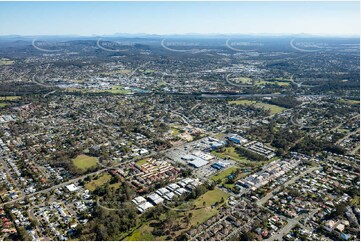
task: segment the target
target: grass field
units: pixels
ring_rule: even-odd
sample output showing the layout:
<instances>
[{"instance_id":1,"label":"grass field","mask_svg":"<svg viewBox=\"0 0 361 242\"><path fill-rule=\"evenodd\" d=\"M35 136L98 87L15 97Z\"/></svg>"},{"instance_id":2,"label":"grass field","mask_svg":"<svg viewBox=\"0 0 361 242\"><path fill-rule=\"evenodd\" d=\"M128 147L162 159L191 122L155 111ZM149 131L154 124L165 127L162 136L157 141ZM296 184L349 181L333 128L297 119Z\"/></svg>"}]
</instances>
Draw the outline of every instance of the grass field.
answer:
<instances>
[{"instance_id":1,"label":"grass field","mask_svg":"<svg viewBox=\"0 0 361 242\"><path fill-rule=\"evenodd\" d=\"M339 101L343 103L352 104L360 104L360 100L356 100L346 99L340 99Z\"/></svg>"},{"instance_id":2,"label":"grass field","mask_svg":"<svg viewBox=\"0 0 361 242\"><path fill-rule=\"evenodd\" d=\"M256 85L261 85L272 84L276 84L280 86L289 86L291 83L290 79L280 78L272 78L274 79L262 80L256 81Z\"/></svg>"},{"instance_id":3,"label":"grass field","mask_svg":"<svg viewBox=\"0 0 361 242\"><path fill-rule=\"evenodd\" d=\"M6 107L8 104L6 103L1 103L0 101L0 108Z\"/></svg>"},{"instance_id":4,"label":"grass field","mask_svg":"<svg viewBox=\"0 0 361 242\"><path fill-rule=\"evenodd\" d=\"M261 85L272 84L276 84L280 86L289 86L291 82L283 81L259 81L261 82L256 82L256 85Z\"/></svg>"},{"instance_id":5,"label":"grass field","mask_svg":"<svg viewBox=\"0 0 361 242\"><path fill-rule=\"evenodd\" d=\"M214 203L218 202L223 198L225 201L229 196L229 194L223 191L218 189L214 189L207 192L195 200L194 203L196 206L197 207L203 207L203 202L207 203L205 204L206 208L210 208Z\"/></svg>"},{"instance_id":6,"label":"grass field","mask_svg":"<svg viewBox=\"0 0 361 242\"><path fill-rule=\"evenodd\" d=\"M130 74L131 72L131 70L127 69L123 69L121 70L116 70L104 72L102 72L99 74L108 75L123 74Z\"/></svg>"},{"instance_id":7,"label":"grass field","mask_svg":"<svg viewBox=\"0 0 361 242\"><path fill-rule=\"evenodd\" d=\"M360 205L360 196L354 196L351 201L350 203L353 205L358 206Z\"/></svg>"},{"instance_id":8,"label":"grass field","mask_svg":"<svg viewBox=\"0 0 361 242\"><path fill-rule=\"evenodd\" d=\"M232 189L233 189L235 185L234 183L226 183L227 181L227 177L233 173L236 172L237 169L240 169L237 167L231 167L227 169L222 171L216 175L212 176L211 179L211 180L216 181L222 181L219 183L227 188ZM237 175L234 180L236 181L240 179L245 177L245 176L249 175L250 172L242 172L240 171Z\"/></svg>"},{"instance_id":9,"label":"grass field","mask_svg":"<svg viewBox=\"0 0 361 242\"><path fill-rule=\"evenodd\" d=\"M148 74L155 73L155 70L149 69L145 69L147 70L141 70L144 74Z\"/></svg>"},{"instance_id":10,"label":"grass field","mask_svg":"<svg viewBox=\"0 0 361 242\"><path fill-rule=\"evenodd\" d=\"M94 191L96 188L101 186L107 182L111 179L111 175L107 173L102 175L99 178L91 181L85 185L85 188L89 190L90 191Z\"/></svg>"},{"instance_id":11,"label":"grass field","mask_svg":"<svg viewBox=\"0 0 361 242\"><path fill-rule=\"evenodd\" d=\"M271 114L276 114L281 112L286 109L285 108L275 105L270 104L257 101L251 100L242 100L244 99L240 100L230 101L229 104L242 105L251 106L249 105L254 105L254 106L262 108L266 110L270 110Z\"/></svg>"},{"instance_id":12,"label":"grass field","mask_svg":"<svg viewBox=\"0 0 361 242\"><path fill-rule=\"evenodd\" d=\"M223 159L227 159L228 158L238 162L237 166L242 169L247 168L254 168L262 166L276 159L280 159L277 157L275 157L268 161L252 161L241 155L236 152L235 147L226 147L224 152L220 152L212 151L211 153L216 156Z\"/></svg>"},{"instance_id":13,"label":"grass field","mask_svg":"<svg viewBox=\"0 0 361 242\"><path fill-rule=\"evenodd\" d=\"M130 94L131 92L131 90L127 89L122 88L124 87L118 86L113 86L111 89L111 90L106 91L114 94Z\"/></svg>"},{"instance_id":14,"label":"grass field","mask_svg":"<svg viewBox=\"0 0 361 242\"><path fill-rule=\"evenodd\" d=\"M252 79L247 77L236 77L238 78L234 78L231 80L233 83L242 84L252 84Z\"/></svg>"},{"instance_id":15,"label":"grass field","mask_svg":"<svg viewBox=\"0 0 361 242\"><path fill-rule=\"evenodd\" d=\"M124 239L124 241L152 241L157 239L162 240L159 238L155 238L155 236L151 233L153 229L149 225L149 223L144 223L142 226L137 229L129 236Z\"/></svg>"},{"instance_id":16,"label":"grass field","mask_svg":"<svg viewBox=\"0 0 361 242\"><path fill-rule=\"evenodd\" d=\"M213 216L217 213L217 208L223 204L219 204L217 207L211 208L211 206L217 202L220 202L223 196L224 202L230 196L229 194L222 191L218 189L214 189L207 192L195 200L194 203L198 209L192 210L192 214L193 214L190 226L197 225L201 224ZM205 202L205 207L203 207L203 202Z\"/></svg>"},{"instance_id":17,"label":"grass field","mask_svg":"<svg viewBox=\"0 0 361 242\"><path fill-rule=\"evenodd\" d=\"M218 189L208 191L198 198L193 201L193 203L197 207L189 211L183 212L178 212L178 219L177 219L180 224L183 224L183 228L175 232L176 236L177 236L186 231L192 226L195 226L201 224L213 216L217 214L218 210L217 209L224 204L220 204L216 207L211 208L216 202L220 202L223 198L225 202L230 195ZM129 236L123 240L135 241L134 240L140 241L149 240L165 240L165 236L157 237L152 235L152 229L149 224L153 221L145 223L138 228ZM190 223L187 227L182 221L184 216L188 216L189 213L192 213L192 218ZM159 215L164 216L165 214ZM205 206L202 204L205 203Z\"/></svg>"},{"instance_id":18,"label":"grass field","mask_svg":"<svg viewBox=\"0 0 361 242\"><path fill-rule=\"evenodd\" d=\"M175 136L179 135L180 134L180 130L176 128L172 127L171 129L172 131L172 135Z\"/></svg>"},{"instance_id":19,"label":"grass field","mask_svg":"<svg viewBox=\"0 0 361 242\"><path fill-rule=\"evenodd\" d=\"M224 137L226 135L223 133L219 133L214 136L215 139L220 139Z\"/></svg>"},{"instance_id":20,"label":"grass field","mask_svg":"<svg viewBox=\"0 0 361 242\"><path fill-rule=\"evenodd\" d=\"M255 104L258 102L256 101L243 99L241 100L229 101L228 104L243 105L250 105Z\"/></svg>"},{"instance_id":21,"label":"grass field","mask_svg":"<svg viewBox=\"0 0 361 242\"><path fill-rule=\"evenodd\" d=\"M269 84L275 84L281 86L288 86L292 83L291 82L289 79L279 78L275 78L271 80L259 80L261 79L254 80L254 85L259 86ZM230 81L237 84L244 84L248 85L253 84L253 82L252 78L244 77L239 77L235 78L232 78Z\"/></svg>"},{"instance_id":22,"label":"grass field","mask_svg":"<svg viewBox=\"0 0 361 242\"><path fill-rule=\"evenodd\" d=\"M21 96L2 96L1 98L0 96L0 100L6 101L4 100L8 101L12 101L17 100L21 98Z\"/></svg>"},{"instance_id":23,"label":"grass field","mask_svg":"<svg viewBox=\"0 0 361 242\"><path fill-rule=\"evenodd\" d=\"M12 65L14 62L15 61L5 58L1 58L0 61L0 65Z\"/></svg>"},{"instance_id":24,"label":"grass field","mask_svg":"<svg viewBox=\"0 0 361 242\"><path fill-rule=\"evenodd\" d=\"M235 151L235 147L226 147L224 152L220 152L212 151L211 153L223 159L229 158L235 161L242 162L250 162L247 158L240 155Z\"/></svg>"},{"instance_id":25,"label":"grass field","mask_svg":"<svg viewBox=\"0 0 361 242\"><path fill-rule=\"evenodd\" d=\"M79 155L74 159L72 160L75 167L76 167L82 170L86 170L88 169L96 166L98 161L98 158L94 157L92 157L85 155Z\"/></svg>"},{"instance_id":26,"label":"grass field","mask_svg":"<svg viewBox=\"0 0 361 242\"><path fill-rule=\"evenodd\" d=\"M90 93L107 93L105 92L116 94L130 94L133 92L130 90L122 88L124 87L118 86L113 86L112 88L108 90L98 89L91 89L73 88L66 88L65 90L69 92L73 92Z\"/></svg>"},{"instance_id":27,"label":"grass field","mask_svg":"<svg viewBox=\"0 0 361 242\"><path fill-rule=\"evenodd\" d=\"M146 164L149 158L145 158L143 159L142 159L136 162L136 163L138 166L142 166L142 165Z\"/></svg>"},{"instance_id":28,"label":"grass field","mask_svg":"<svg viewBox=\"0 0 361 242\"><path fill-rule=\"evenodd\" d=\"M211 178L213 181L222 180L226 178L230 175L237 170L237 167L232 167L228 168L222 171L216 175L212 176Z\"/></svg>"}]
</instances>

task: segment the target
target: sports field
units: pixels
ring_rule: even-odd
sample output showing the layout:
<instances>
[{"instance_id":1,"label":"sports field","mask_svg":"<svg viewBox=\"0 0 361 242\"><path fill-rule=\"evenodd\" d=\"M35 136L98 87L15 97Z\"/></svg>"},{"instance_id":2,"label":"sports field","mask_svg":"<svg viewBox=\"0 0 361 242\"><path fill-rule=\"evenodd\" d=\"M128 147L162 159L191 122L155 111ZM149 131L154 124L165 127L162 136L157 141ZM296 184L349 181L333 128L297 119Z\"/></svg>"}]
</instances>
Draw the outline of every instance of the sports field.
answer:
<instances>
[{"instance_id":1,"label":"sports field","mask_svg":"<svg viewBox=\"0 0 361 242\"><path fill-rule=\"evenodd\" d=\"M90 168L95 167L97 165L98 159L97 157L93 157L85 155L79 155L74 159L72 160L75 167L76 167L82 170L86 170Z\"/></svg>"}]
</instances>

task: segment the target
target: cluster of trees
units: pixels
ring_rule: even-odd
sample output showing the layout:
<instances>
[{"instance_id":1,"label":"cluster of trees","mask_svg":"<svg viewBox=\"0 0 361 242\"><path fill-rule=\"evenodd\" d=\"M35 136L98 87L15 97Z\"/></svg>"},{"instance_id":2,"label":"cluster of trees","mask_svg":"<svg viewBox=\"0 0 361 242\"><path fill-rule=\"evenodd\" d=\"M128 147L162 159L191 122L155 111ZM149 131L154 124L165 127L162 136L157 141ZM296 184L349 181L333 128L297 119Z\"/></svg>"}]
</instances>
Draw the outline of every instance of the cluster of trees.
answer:
<instances>
[{"instance_id":1,"label":"cluster of trees","mask_svg":"<svg viewBox=\"0 0 361 242\"><path fill-rule=\"evenodd\" d=\"M122 183L118 189L111 187L111 183L117 182L117 179L113 179L108 183L103 186L97 188L94 192L98 198L98 202L101 206L96 206L94 217L96 217L78 231L82 232L79 235L80 240L118 240L121 235L137 225L138 221L138 217L136 208L131 202L132 197L134 196L135 192L127 182Z\"/></svg>"},{"instance_id":2,"label":"cluster of trees","mask_svg":"<svg viewBox=\"0 0 361 242\"><path fill-rule=\"evenodd\" d=\"M306 137L303 139L294 146L294 147L290 150L309 155L314 155L319 152L323 151L327 151L338 154L345 154L345 149L340 146L337 145L328 141L323 140L319 140L308 136L304 136Z\"/></svg>"}]
</instances>

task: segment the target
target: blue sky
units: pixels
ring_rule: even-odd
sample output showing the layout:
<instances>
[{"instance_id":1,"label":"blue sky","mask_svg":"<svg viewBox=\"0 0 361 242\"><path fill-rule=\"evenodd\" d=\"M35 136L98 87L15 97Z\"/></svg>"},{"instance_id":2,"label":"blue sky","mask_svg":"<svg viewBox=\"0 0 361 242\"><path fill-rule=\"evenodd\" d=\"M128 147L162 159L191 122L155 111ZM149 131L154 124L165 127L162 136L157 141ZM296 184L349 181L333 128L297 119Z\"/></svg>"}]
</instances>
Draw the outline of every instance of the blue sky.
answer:
<instances>
[{"instance_id":1,"label":"blue sky","mask_svg":"<svg viewBox=\"0 0 361 242\"><path fill-rule=\"evenodd\" d=\"M0 2L0 35L16 34L23 35L53 35L57 34L98 35L120 33L176 34L193 33L205 34L210 33L240 34L261 33L275 33L279 34L290 33L328 34L339 35L359 34L360 26L359 21L359 2Z\"/></svg>"}]
</instances>

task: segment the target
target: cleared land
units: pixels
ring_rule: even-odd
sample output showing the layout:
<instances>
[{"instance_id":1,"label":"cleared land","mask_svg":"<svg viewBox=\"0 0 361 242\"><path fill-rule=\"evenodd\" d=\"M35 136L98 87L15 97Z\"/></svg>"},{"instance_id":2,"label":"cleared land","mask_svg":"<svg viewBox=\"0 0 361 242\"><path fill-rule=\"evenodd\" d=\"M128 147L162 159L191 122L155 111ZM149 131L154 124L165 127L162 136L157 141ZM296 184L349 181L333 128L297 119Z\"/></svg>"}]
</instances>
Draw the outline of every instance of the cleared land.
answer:
<instances>
[{"instance_id":1,"label":"cleared land","mask_svg":"<svg viewBox=\"0 0 361 242\"><path fill-rule=\"evenodd\" d=\"M96 179L95 179L91 181L85 185L85 188L91 191L93 191L98 187L102 186L103 185L109 181L110 181L111 177L111 175L109 174L104 174L102 175Z\"/></svg>"},{"instance_id":2,"label":"cleared land","mask_svg":"<svg viewBox=\"0 0 361 242\"><path fill-rule=\"evenodd\" d=\"M85 155L79 155L74 159L72 160L75 167L76 167L82 170L86 170L88 169L96 166L98 161L98 158Z\"/></svg>"}]
</instances>

